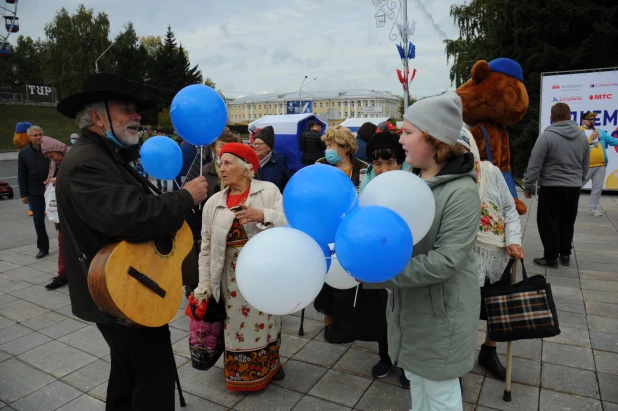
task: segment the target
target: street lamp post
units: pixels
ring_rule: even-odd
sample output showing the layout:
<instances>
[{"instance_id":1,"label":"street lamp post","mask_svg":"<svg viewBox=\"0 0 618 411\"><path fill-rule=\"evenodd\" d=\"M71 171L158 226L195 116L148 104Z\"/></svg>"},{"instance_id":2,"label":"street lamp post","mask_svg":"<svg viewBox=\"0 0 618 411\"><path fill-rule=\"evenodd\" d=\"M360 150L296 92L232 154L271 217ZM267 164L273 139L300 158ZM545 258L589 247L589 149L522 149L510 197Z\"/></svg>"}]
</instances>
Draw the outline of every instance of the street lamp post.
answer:
<instances>
[{"instance_id":1,"label":"street lamp post","mask_svg":"<svg viewBox=\"0 0 618 411\"><path fill-rule=\"evenodd\" d=\"M110 45L95 61L95 73L98 74L98 62L109 49L120 39L122 35L119 35L117 39L113 41Z\"/></svg>"},{"instance_id":2,"label":"street lamp post","mask_svg":"<svg viewBox=\"0 0 618 411\"><path fill-rule=\"evenodd\" d=\"M308 77L306 75L301 85L299 92L299 114L302 114L302 89L305 84L305 82ZM308 85L312 82L318 79L318 77L316 77L308 82L307 85Z\"/></svg>"}]
</instances>

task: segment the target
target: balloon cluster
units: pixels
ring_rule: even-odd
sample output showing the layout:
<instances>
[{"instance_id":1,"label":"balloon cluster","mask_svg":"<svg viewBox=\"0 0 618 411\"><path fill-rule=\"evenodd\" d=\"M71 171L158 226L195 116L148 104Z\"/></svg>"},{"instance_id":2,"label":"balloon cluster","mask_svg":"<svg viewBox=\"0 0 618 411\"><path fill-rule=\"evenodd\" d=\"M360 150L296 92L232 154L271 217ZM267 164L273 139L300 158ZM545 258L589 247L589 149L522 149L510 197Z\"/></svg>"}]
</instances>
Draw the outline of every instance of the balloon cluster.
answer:
<instances>
[{"instance_id":1,"label":"balloon cluster","mask_svg":"<svg viewBox=\"0 0 618 411\"><path fill-rule=\"evenodd\" d=\"M227 122L227 110L223 99L217 91L208 86L196 84L185 87L177 93L172 102L170 110L170 115L173 126L182 139L194 145L199 146L209 145L215 141L223 131ZM181 151L177 143L167 136L155 136L145 141L140 150L141 162L147 173L158 179L169 180L176 178L181 171L183 159Z\"/></svg>"},{"instance_id":2,"label":"balloon cluster","mask_svg":"<svg viewBox=\"0 0 618 411\"><path fill-rule=\"evenodd\" d=\"M360 282L384 282L400 274L413 256L413 244L424 237L433 223L435 208L433 195L427 184L413 174L405 171L393 171L381 174L370 182L359 197L355 187L347 175L332 166L317 164L300 169L289 181L283 195L283 209L290 226L270 229L252 238L240 253L236 267L236 279L241 292L251 305L269 314L284 315L301 310L314 300L325 282L335 288L344 289L352 288Z\"/></svg>"}]
</instances>

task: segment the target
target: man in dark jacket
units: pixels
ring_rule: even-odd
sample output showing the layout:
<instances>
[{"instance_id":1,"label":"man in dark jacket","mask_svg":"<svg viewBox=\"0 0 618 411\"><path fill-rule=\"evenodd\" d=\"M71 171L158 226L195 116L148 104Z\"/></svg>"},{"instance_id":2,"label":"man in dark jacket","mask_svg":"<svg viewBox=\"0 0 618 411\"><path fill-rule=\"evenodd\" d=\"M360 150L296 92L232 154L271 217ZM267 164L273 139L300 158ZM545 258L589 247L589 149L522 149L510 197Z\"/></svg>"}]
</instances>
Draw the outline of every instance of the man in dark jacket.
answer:
<instances>
[{"instance_id":1,"label":"man in dark jacket","mask_svg":"<svg viewBox=\"0 0 618 411\"><path fill-rule=\"evenodd\" d=\"M537 215L537 224L544 250L544 257L532 259L534 264L550 268L558 268L558 258L561 265L569 266L570 261L571 247L574 231L574 224L576 220L581 187L586 180L589 166L590 151L588 139L584 133L571 118L570 107L564 103L558 103L551 107L551 123L538 138L531 153L525 177L525 198L531 198L536 182L540 185Z\"/></svg>"},{"instance_id":2,"label":"man in dark jacket","mask_svg":"<svg viewBox=\"0 0 618 411\"><path fill-rule=\"evenodd\" d=\"M259 130L254 137L253 147L257 154L260 160L260 168L256 175L258 180L271 182L276 185L279 189L282 194L291 176L290 170L287 165L286 158L280 155L274 151L275 141L275 134L272 126L268 126Z\"/></svg>"},{"instance_id":3,"label":"man in dark jacket","mask_svg":"<svg viewBox=\"0 0 618 411\"><path fill-rule=\"evenodd\" d=\"M75 120L82 131L80 139L67 154L57 177L56 192L62 232L66 239L64 252L73 314L82 320L95 322L110 348L111 367L107 393L107 410L174 410L174 383L177 376L168 326L153 328L123 326L122 321L103 313L95 304L89 292L86 270L95 255L105 246L120 241L144 242L168 235L180 229L186 215L192 207L205 199L207 189L204 177L199 177L186 184L181 190L154 196L150 183L128 164L139 138L137 134L141 118L137 112L155 105L130 94L128 80L116 74L95 74L85 80L82 92L68 97L59 103L58 112ZM85 257L84 270L80 262L81 257ZM168 274L180 276L180 272Z\"/></svg>"},{"instance_id":4,"label":"man in dark jacket","mask_svg":"<svg viewBox=\"0 0 618 411\"><path fill-rule=\"evenodd\" d=\"M324 156L324 151L326 147L325 143L321 139L322 124L316 121L306 132L301 135L300 140L300 146L303 153L302 161L304 165L310 165L315 164L316 161Z\"/></svg>"},{"instance_id":5,"label":"man in dark jacket","mask_svg":"<svg viewBox=\"0 0 618 411\"><path fill-rule=\"evenodd\" d=\"M35 229L37 236L37 244L38 252L35 258L39 259L49 254L49 239L46 231L45 220L45 201L44 197L45 189L44 181L48 178L50 161L42 153L41 148L41 144L43 136L43 130L37 126L32 126L27 129L27 134L31 143L19 151L18 158L18 177L21 199L24 204L29 204L32 212Z\"/></svg>"}]
</instances>

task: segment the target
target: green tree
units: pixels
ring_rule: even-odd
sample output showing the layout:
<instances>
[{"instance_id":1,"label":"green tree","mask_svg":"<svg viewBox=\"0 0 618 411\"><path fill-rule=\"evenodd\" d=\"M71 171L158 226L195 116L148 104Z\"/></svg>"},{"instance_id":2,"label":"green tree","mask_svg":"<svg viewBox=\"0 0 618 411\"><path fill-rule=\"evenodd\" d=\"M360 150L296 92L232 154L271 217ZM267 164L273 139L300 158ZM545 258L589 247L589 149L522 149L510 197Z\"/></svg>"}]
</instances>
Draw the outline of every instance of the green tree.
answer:
<instances>
[{"instance_id":1,"label":"green tree","mask_svg":"<svg viewBox=\"0 0 618 411\"><path fill-rule=\"evenodd\" d=\"M45 25L45 33L47 37L47 44L43 59L43 70L45 77L53 81L61 98L81 90L83 80L90 74L95 73L95 62L111 43L108 38L109 32L109 20L106 14L102 12L95 14L93 9L88 9L81 4L73 16L64 8L59 11L51 22ZM99 60L98 64L100 72L111 71L114 62L107 55Z\"/></svg>"},{"instance_id":2,"label":"green tree","mask_svg":"<svg viewBox=\"0 0 618 411\"><path fill-rule=\"evenodd\" d=\"M453 58L454 64L451 71L451 80L458 86L464 82L469 75L471 66L479 59L489 60L499 57L508 57L518 62L522 67L526 86L530 100L529 110L523 120L508 130L513 143L511 148L515 175L520 175L525 171L530 152L539 133L540 85L541 73L546 72L581 70L618 66L618 56L615 52L615 46L618 42L618 3L612 0L576 3L566 0L552 0L545 2L532 2L508 0L472 0L467 4L451 7L451 14L460 29L459 38L452 41L446 41L446 51L448 58Z\"/></svg>"},{"instance_id":3,"label":"green tree","mask_svg":"<svg viewBox=\"0 0 618 411\"><path fill-rule=\"evenodd\" d=\"M15 52L15 58L13 62L15 70L11 70L17 80L21 82L41 84L45 83L45 80L42 69L42 57L45 50L45 43L38 39L35 42L31 37L18 36Z\"/></svg>"},{"instance_id":4,"label":"green tree","mask_svg":"<svg viewBox=\"0 0 618 411\"><path fill-rule=\"evenodd\" d=\"M158 130L163 129L168 129L173 130L173 126L171 120L170 113L169 109L164 109L160 111L159 112L157 118L157 128Z\"/></svg>"}]
</instances>

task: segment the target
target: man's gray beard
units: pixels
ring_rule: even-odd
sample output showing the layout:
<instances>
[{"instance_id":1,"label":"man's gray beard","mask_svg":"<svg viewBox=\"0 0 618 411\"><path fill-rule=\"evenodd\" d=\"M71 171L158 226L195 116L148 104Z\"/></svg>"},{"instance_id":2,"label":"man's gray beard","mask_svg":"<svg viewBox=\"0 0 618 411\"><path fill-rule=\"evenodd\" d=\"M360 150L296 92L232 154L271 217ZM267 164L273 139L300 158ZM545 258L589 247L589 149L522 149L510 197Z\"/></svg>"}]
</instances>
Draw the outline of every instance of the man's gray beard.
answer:
<instances>
[{"instance_id":1,"label":"man's gray beard","mask_svg":"<svg viewBox=\"0 0 618 411\"><path fill-rule=\"evenodd\" d=\"M117 138L120 143L126 146L130 146L135 145L139 142L139 137L137 133L133 136L130 135L127 127L120 132L119 131L114 129L114 133L115 133Z\"/></svg>"}]
</instances>

